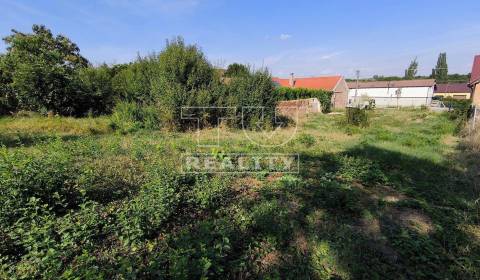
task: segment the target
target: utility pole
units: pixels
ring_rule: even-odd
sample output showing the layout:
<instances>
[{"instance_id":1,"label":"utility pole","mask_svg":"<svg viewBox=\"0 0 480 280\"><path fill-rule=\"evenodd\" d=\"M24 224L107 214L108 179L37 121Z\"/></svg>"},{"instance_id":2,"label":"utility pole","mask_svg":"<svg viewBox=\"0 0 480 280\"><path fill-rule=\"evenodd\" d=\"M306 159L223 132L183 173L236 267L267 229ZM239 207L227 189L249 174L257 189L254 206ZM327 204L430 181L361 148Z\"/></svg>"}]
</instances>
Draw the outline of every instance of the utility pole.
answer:
<instances>
[{"instance_id":1,"label":"utility pole","mask_svg":"<svg viewBox=\"0 0 480 280\"><path fill-rule=\"evenodd\" d=\"M358 90L359 84L359 80L360 70L356 70L356 85L355 94L355 98L354 102L357 103Z\"/></svg>"}]
</instances>

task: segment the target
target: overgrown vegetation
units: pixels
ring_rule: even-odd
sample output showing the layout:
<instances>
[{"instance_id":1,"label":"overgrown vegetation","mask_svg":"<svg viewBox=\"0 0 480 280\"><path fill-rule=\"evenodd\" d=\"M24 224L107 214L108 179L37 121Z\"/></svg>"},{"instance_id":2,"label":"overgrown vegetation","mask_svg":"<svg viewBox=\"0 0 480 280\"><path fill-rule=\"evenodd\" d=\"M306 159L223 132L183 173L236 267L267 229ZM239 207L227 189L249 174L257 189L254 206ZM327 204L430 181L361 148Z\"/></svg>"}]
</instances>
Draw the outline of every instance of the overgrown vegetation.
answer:
<instances>
[{"instance_id":1,"label":"overgrown vegetation","mask_svg":"<svg viewBox=\"0 0 480 280\"><path fill-rule=\"evenodd\" d=\"M288 145L258 149L240 130L221 129L220 149L202 148L202 152L218 155L233 153L300 153L300 174L265 173L253 175L238 174L186 175L179 172L181 154L198 150L196 133L148 131L140 128L124 136L108 130L108 118L84 119L33 117L0 119L0 140L5 145L0 152L0 278L75 279L244 278L329 279L478 279L480 252L479 188L474 180L478 174L472 168L478 160L470 149L456 150L457 137L452 136L456 125L447 115L418 110L371 110L371 126L361 129L344 125L344 115L316 115L306 120L295 138ZM218 135L215 129L205 129L198 141L212 142ZM22 141L5 143L3 139L44 133L42 138L31 137L28 143ZM285 128L280 132L289 134L294 128Z\"/></svg>"},{"instance_id":2,"label":"overgrown vegetation","mask_svg":"<svg viewBox=\"0 0 480 280\"><path fill-rule=\"evenodd\" d=\"M365 127L369 125L369 119L368 117L369 113L367 109L368 108L351 107L347 107L346 110L346 123L352 125L363 127Z\"/></svg>"},{"instance_id":3,"label":"overgrown vegetation","mask_svg":"<svg viewBox=\"0 0 480 280\"><path fill-rule=\"evenodd\" d=\"M90 116L113 113L112 128L125 132L141 128L179 130L187 130L196 124L191 119L182 117L182 107L233 107L239 109L234 113L218 110L214 112L194 111L201 120L201 125L205 127L218 125L218 118L223 117L229 119L242 114L242 107L246 106L259 108L244 113L245 118L244 126L249 127L261 120L264 126L270 126L274 120L274 111L278 97L273 94L274 87L270 75L266 69L254 71L241 64L233 64L226 72L228 81L212 66L203 53L196 45L188 45L180 37L169 41L160 53L154 53L144 57L139 56L136 61L123 65L102 65L94 67L81 55L78 47L66 37L61 35L54 36L51 31L44 26L34 25L32 33L22 33L14 30L13 34L4 38L8 51L0 56L0 114L7 114L22 111L33 111L43 115ZM237 127L242 124L229 121L230 125ZM264 107L263 113L259 107Z\"/></svg>"}]
</instances>

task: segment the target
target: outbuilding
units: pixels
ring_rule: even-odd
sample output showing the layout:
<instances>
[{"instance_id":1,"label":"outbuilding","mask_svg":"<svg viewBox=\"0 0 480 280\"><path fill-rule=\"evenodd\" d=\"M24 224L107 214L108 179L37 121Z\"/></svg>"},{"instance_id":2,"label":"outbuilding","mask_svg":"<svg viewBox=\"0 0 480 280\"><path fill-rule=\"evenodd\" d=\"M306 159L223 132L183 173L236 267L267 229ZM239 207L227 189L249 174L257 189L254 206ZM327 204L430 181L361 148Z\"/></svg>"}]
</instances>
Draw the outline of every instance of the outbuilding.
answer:
<instances>
[{"instance_id":1,"label":"outbuilding","mask_svg":"<svg viewBox=\"0 0 480 280\"><path fill-rule=\"evenodd\" d=\"M383 81L353 82L349 82L348 85L349 89L348 100L348 104L352 105L363 100L374 100L376 107L413 107L428 106L430 105L434 94L435 80L433 79L420 79L416 80Z\"/></svg>"},{"instance_id":2,"label":"outbuilding","mask_svg":"<svg viewBox=\"0 0 480 280\"><path fill-rule=\"evenodd\" d=\"M322 90L330 91L333 92L331 103L333 108L345 108L347 103L348 89L347 84L345 80L342 76L331 76L309 77L294 77L293 72L289 78L277 78L275 77L272 79L274 83L281 87L300 88Z\"/></svg>"},{"instance_id":3,"label":"outbuilding","mask_svg":"<svg viewBox=\"0 0 480 280\"><path fill-rule=\"evenodd\" d=\"M478 107L480 107L480 55L476 55L478 56L475 56L471 74L471 77L469 85L472 90L472 95L471 99L473 104Z\"/></svg>"},{"instance_id":4,"label":"outbuilding","mask_svg":"<svg viewBox=\"0 0 480 280\"><path fill-rule=\"evenodd\" d=\"M471 90L468 85L468 83L449 83L445 84L437 84L435 87L434 96L437 97L445 98L462 99L470 99L471 95Z\"/></svg>"}]
</instances>

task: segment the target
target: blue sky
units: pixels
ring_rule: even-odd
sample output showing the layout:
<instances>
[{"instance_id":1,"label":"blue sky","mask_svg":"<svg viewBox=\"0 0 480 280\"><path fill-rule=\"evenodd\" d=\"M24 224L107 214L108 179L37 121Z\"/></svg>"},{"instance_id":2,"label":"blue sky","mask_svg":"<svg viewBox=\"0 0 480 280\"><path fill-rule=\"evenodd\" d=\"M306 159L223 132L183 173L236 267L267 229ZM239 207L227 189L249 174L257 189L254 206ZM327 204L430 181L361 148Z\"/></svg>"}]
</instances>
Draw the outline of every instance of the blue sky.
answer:
<instances>
[{"instance_id":1,"label":"blue sky","mask_svg":"<svg viewBox=\"0 0 480 280\"><path fill-rule=\"evenodd\" d=\"M135 58L137 53L144 54L163 49L166 40L180 34L189 43L198 44L213 64L224 67L233 62L245 63L255 67L267 66L274 75L286 76L292 71L297 76L309 76L339 74L353 78L356 69L360 69L362 78L374 75L402 75L412 58L418 57L420 74L430 74L439 52L446 51L450 72L465 73L470 72L474 54L480 54L480 1L414 1L410 0L402 1L301 1L165 0L155 0L39 1L14 1L0 0L0 36L9 35L11 29L28 32L34 23L44 24L54 32L66 35L79 45L82 54L95 64L103 62L112 63L128 62ZM6 49L3 41L0 45L0 53Z\"/></svg>"}]
</instances>

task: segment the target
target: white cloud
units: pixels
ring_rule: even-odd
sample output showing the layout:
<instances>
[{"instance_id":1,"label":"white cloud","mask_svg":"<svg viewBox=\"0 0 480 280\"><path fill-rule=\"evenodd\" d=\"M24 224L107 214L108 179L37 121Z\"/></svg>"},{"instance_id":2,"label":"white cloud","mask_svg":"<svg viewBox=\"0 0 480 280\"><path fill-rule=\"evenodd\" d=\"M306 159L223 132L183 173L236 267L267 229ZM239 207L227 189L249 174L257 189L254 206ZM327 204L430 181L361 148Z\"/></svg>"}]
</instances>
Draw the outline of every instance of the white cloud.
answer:
<instances>
[{"instance_id":1,"label":"white cloud","mask_svg":"<svg viewBox=\"0 0 480 280\"><path fill-rule=\"evenodd\" d=\"M331 53L325 54L320 56L319 58L322 60L326 60L331 59L342 54L342 52L333 52Z\"/></svg>"},{"instance_id":2,"label":"white cloud","mask_svg":"<svg viewBox=\"0 0 480 280\"><path fill-rule=\"evenodd\" d=\"M288 39L292 38L292 35L288 34L281 34L279 38L279 39L283 41L286 40L290 40Z\"/></svg>"}]
</instances>

